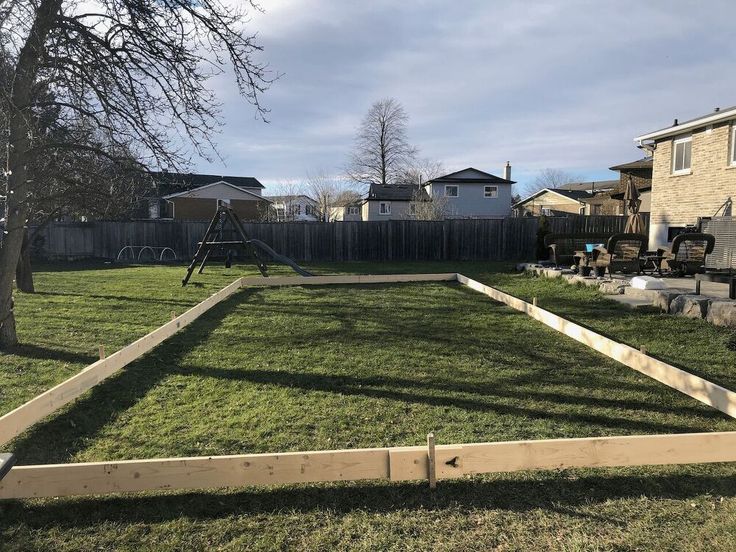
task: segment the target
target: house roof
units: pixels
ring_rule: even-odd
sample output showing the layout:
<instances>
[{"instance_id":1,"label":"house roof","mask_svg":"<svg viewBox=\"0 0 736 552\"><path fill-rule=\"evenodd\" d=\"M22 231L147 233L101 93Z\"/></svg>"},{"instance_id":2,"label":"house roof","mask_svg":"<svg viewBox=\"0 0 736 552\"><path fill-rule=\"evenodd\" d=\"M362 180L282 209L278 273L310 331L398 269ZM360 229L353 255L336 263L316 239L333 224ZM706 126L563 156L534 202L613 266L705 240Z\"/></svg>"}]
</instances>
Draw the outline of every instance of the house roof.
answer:
<instances>
[{"instance_id":1,"label":"house roof","mask_svg":"<svg viewBox=\"0 0 736 552\"><path fill-rule=\"evenodd\" d=\"M653 169L653 157L646 157L641 159L631 162L621 164L610 167L609 166L609 170L615 171L619 171L635 169Z\"/></svg>"},{"instance_id":2,"label":"house roof","mask_svg":"<svg viewBox=\"0 0 736 552\"><path fill-rule=\"evenodd\" d=\"M223 181L240 188L262 189L265 187L254 177L228 176L192 173L175 173L163 171L150 173L159 184L159 189L161 194L171 194L179 191L195 189L210 184Z\"/></svg>"},{"instance_id":3,"label":"house roof","mask_svg":"<svg viewBox=\"0 0 736 552\"><path fill-rule=\"evenodd\" d=\"M659 130L638 136L634 140L639 143L648 140L654 140L683 133L707 125L736 118L736 106L723 109L717 108L713 111L707 114L663 128Z\"/></svg>"},{"instance_id":4,"label":"house roof","mask_svg":"<svg viewBox=\"0 0 736 552\"><path fill-rule=\"evenodd\" d=\"M615 189L619 183L618 179L614 180L597 181L585 182L579 182L569 183L559 186L554 190L577 191L584 191L589 192L602 191L606 191Z\"/></svg>"},{"instance_id":5,"label":"house roof","mask_svg":"<svg viewBox=\"0 0 736 552\"><path fill-rule=\"evenodd\" d=\"M424 189L414 185L395 185L371 184L368 193L367 200L406 201L411 201L415 199L415 194L419 194L419 199L430 199L427 193Z\"/></svg>"},{"instance_id":6,"label":"house roof","mask_svg":"<svg viewBox=\"0 0 736 552\"><path fill-rule=\"evenodd\" d=\"M592 195L586 191L576 190L565 190L557 188L556 189L548 188L544 188L531 195L513 204L513 206L521 205L536 198L544 193L553 193L573 202L580 203L583 199L593 197Z\"/></svg>"},{"instance_id":7,"label":"house roof","mask_svg":"<svg viewBox=\"0 0 736 552\"><path fill-rule=\"evenodd\" d=\"M468 183L485 184L492 183L513 184L515 181L505 179L489 173L468 166L467 168L439 177L429 180L423 184L425 186L431 183ZM475 178L457 176L468 171L472 171L479 176Z\"/></svg>"},{"instance_id":8,"label":"house roof","mask_svg":"<svg viewBox=\"0 0 736 552\"><path fill-rule=\"evenodd\" d=\"M166 200L167 200L192 194L197 191L209 188L216 185L224 185L238 191L238 192L252 196L260 200L271 203L273 201L247 190L224 181L217 181L206 185L167 195L161 197Z\"/></svg>"}]
</instances>

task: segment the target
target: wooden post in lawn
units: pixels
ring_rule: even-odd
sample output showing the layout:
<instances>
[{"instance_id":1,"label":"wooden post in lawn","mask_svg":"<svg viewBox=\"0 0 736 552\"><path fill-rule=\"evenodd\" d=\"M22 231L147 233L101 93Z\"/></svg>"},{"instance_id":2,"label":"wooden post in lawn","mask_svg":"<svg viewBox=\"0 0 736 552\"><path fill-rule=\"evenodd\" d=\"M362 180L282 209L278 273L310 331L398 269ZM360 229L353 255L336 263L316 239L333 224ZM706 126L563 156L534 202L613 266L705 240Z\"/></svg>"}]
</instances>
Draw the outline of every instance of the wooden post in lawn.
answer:
<instances>
[{"instance_id":1,"label":"wooden post in lawn","mask_svg":"<svg viewBox=\"0 0 736 552\"><path fill-rule=\"evenodd\" d=\"M641 345L640 348L640 352L645 355L647 354L647 350L645 346Z\"/></svg>"},{"instance_id":2,"label":"wooden post in lawn","mask_svg":"<svg viewBox=\"0 0 736 552\"><path fill-rule=\"evenodd\" d=\"M101 360L105 358L106 357L104 344L103 346L101 343L98 348L99 358Z\"/></svg>"},{"instance_id":3,"label":"wooden post in lawn","mask_svg":"<svg viewBox=\"0 0 736 552\"><path fill-rule=\"evenodd\" d=\"M171 319L174 320L175 320L177 316L175 311L171 311Z\"/></svg>"},{"instance_id":4,"label":"wooden post in lawn","mask_svg":"<svg viewBox=\"0 0 736 552\"><path fill-rule=\"evenodd\" d=\"M436 461L435 438L433 433L429 433L427 436L428 456L428 477L430 489L436 489Z\"/></svg>"},{"instance_id":5,"label":"wooden post in lawn","mask_svg":"<svg viewBox=\"0 0 736 552\"><path fill-rule=\"evenodd\" d=\"M535 307L539 306L538 305L537 301L537 297L535 295L532 300L532 305Z\"/></svg>"}]
</instances>

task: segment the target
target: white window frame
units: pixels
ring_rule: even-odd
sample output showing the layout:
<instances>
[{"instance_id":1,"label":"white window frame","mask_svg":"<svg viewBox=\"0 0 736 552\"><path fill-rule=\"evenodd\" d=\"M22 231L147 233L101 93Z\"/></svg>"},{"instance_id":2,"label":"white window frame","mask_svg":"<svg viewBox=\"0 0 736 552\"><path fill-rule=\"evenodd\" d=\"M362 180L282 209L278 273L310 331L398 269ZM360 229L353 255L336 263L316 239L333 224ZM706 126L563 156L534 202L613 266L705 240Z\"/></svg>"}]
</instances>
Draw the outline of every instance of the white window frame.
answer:
<instances>
[{"instance_id":1,"label":"white window frame","mask_svg":"<svg viewBox=\"0 0 736 552\"><path fill-rule=\"evenodd\" d=\"M682 175L691 174L692 162L692 134L687 136L683 136L679 138L675 138L672 143L671 175ZM676 161L676 156L677 146L680 144L685 144L690 142L690 148L691 152L690 157L690 166L680 169L676 169L675 163ZM684 153L683 155L683 161L684 159Z\"/></svg>"},{"instance_id":2,"label":"white window frame","mask_svg":"<svg viewBox=\"0 0 736 552\"><path fill-rule=\"evenodd\" d=\"M489 185L485 185L484 188L484 198L498 198L498 186Z\"/></svg>"},{"instance_id":3,"label":"white window frame","mask_svg":"<svg viewBox=\"0 0 736 552\"><path fill-rule=\"evenodd\" d=\"M353 215L358 215L360 214L359 209L357 206L348 206L348 212L347 214L352 216Z\"/></svg>"},{"instance_id":4,"label":"white window frame","mask_svg":"<svg viewBox=\"0 0 736 552\"><path fill-rule=\"evenodd\" d=\"M733 122L731 130L731 137L730 160L730 166L736 166L736 122Z\"/></svg>"},{"instance_id":5,"label":"white window frame","mask_svg":"<svg viewBox=\"0 0 736 552\"><path fill-rule=\"evenodd\" d=\"M459 185L445 185L444 190L444 196L446 197L455 198L459 197ZM453 195L448 195L448 188L455 188L457 194Z\"/></svg>"},{"instance_id":6,"label":"white window frame","mask_svg":"<svg viewBox=\"0 0 736 552\"><path fill-rule=\"evenodd\" d=\"M386 201L382 201L380 202L379 203L379 215L390 216L391 214L391 202Z\"/></svg>"}]
</instances>

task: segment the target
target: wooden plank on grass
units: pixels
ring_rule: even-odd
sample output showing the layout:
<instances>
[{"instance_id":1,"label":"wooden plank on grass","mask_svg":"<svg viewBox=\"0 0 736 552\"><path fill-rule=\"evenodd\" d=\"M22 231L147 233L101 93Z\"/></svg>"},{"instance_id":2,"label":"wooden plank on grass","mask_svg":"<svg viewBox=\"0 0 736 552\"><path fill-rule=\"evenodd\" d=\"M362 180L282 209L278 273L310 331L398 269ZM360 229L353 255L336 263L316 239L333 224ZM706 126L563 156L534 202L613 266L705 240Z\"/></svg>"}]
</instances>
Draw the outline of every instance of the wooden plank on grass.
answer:
<instances>
[{"instance_id":1,"label":"wooden plank on grass","mask_svg":"<svg viewBox=\"0 0 736 552\"><path fill-rule=\"evenodd\" d=\"M264 286L268 287L283 286L350 284L367 284L413 282L444 281L456 281L457 273L442 273L438 274L399 274L377 275L336 275L305 277L299 276L275 277L248 277L242 278L243 287L252 286Z\"/></svg>"},{"instance_id":2,"label":"wooden plank on grass","mask_svg":"<svg viewBox=\"0 0 736 552\"><path fill-rule=\"evenodd\" d=\"M6 443L37 422L73 400L152 349L219 303L238 291L241 287L241 280L239 279L232 283L174 319L120 350L90 365L77 374L8 413L0 418L0 444Z\"/></svg>"},{"instance_id":3,"label":"wooden plank on grass","mask_svg":"<svg viewBox=\"0 0 736 552\"><path fill-rule=\"evenodd\" d=\"M429 476L427 447L403 447L262 454L25 466L15 466L0 483L0 499L36 498L185 489L202 489L360 480L427 480ZM438 480L458 478L467 475L514 471L732 462L736 461L736 432L604 437L448 445L436 445L436 476Z\"/></svg>"},{"instance_id":4,"label":"wooden plank on grass","mask_svg":"<svg viewBox=\"0 0 736 552\"><path fill-rule=\"evenodd\" d=\"M316 482L389 479L388 448L346 450L183 458L27 466L15 467L0 483L0 499L54 497L128 492L185 489L206 489L222 487L240 487L258 485L276 485Z\"/></svg>"},{"instance_id":5,"label":"wooden plank on grass","mask_svg":"<svg viewBox=\"0 0 736 552\"><path fill-rule=\"evenodd\" d=\"M458 281L467 286L528 315L533 318L558 331L625 365L727 414L732 417L736 417L736 393L716 384L654 358L632 347L615 341L539 307L533 305L499 290L482 284L458 273Z\"/></svg>"}]
</instances>

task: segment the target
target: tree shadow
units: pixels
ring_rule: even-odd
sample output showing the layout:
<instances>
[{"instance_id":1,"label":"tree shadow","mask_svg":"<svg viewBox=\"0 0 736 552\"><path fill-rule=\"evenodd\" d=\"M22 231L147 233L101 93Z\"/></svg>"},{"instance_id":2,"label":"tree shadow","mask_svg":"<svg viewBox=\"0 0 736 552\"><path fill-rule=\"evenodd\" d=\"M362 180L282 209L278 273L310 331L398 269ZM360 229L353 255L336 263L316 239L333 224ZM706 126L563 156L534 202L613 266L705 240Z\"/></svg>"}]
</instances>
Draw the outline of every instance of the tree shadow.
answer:
<instances>
[{"instance_id":1,"label":"tree shadow","mask_svg":"<svg viewBox=\"0 0 736 552\"><path fill-rule=\"evenodd\" d=\"M109 523L121 524L160 523L182 519L205 521L236 516L258 517L326 512L339 515L363 512L379 514L446 510L471 513L480 510L497 510L522 513L543 509L589 519L600 519L600 514L577 511L615 500L639 499L644 496L652 500L685 500L704 495L736 498L736 476L731 468L718 473L695 475L687 473L620 475L607 470L597 470L574 479L564 477L564 472L544 472L531 479L505 475L495 481L482 477L441 481L435 491L428 489L426 482L408 483L369 482L318 484L212 492L182 492L170 494L148 494L89 497L40 502L12 501L3 504L3 519L6 523L41 528L50 526L83 530ZM613 520L604 516L606 521L622 525L629 523L625 520Z\"/></svg>"},{"instance_id":2,"label":"tree shadow","mask_svg":"<svg viewBox=\"0 0 736 552\"><path fill-rule=\"evenodd\" d=\"M41 360L48 360L61 361L67 363L88 365L98 360L97 356L81 352L74 352L66 350L54 349L32 344L19 344L10 349L8 353L16 356Z\"/></svg>"},{"instance_id":3,"label":"tree shadow","mask_svg":"<svg viewBox=\"0 0 736 552\"><path fill-rule=\"evenodd\" d=\"M64 462L86 448L90 439L122 412L132 407L165 377L171 373L170 366L178 364L191 349L206 341L208 337L237 306L241 298L236 294L217 305L199 318L153 350L124 368L115 375L94 387L80 398L59 410L45 421L37 423L5 446L16 454L19 464L30 464ZM151 357L167 360L165 362L150 362Z\"/></svg>"}]
</instances>

